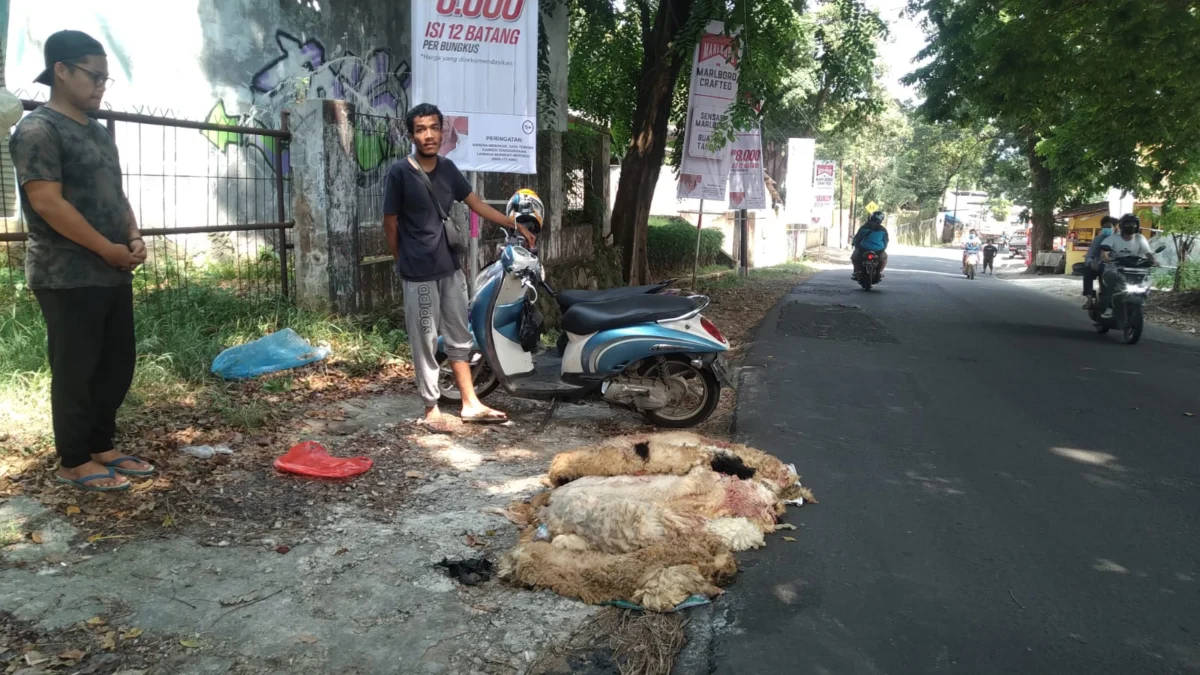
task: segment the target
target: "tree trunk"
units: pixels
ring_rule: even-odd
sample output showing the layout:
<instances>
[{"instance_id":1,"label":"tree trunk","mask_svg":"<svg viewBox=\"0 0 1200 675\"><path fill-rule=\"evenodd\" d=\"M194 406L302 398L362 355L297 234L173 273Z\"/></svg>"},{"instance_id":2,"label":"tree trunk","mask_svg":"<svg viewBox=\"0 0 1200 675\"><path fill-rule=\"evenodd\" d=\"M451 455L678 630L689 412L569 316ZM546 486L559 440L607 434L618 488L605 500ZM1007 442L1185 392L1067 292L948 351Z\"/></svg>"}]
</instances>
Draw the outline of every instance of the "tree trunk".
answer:
<instances>
[{"instance_id":1,"label":"tree trunk","mask_svg":"<svg viewBox=\"0 0 1200 675\"><path fill-rule=\"evenodd\" d=\"M1040 139L1031 136L1027 141L1026 150L1032 178L1032 196L1031 213L1032 231L1028 245L1032 255L1029 271L1036 269L1038 252L1053 250L1054 224L1053 215L1057 200L1055 195L1052 173L1042 157L1037 153L1036 146Z\"/></svg>"},{"instance_id":2,"label":"tree trunk","mask_svg":"<svg viewBox=\"0 0 1200 675\"><path fill-rule=\"evenodd\" d=\"M622 249L622 264L624 279L631 285L647 284L649 275L646 248L646 233L650 207L665 155L670 110L677 79L683 63L690 60L691 54L672 53L671 47L690 14L694 0L663 0L657 11L653 27L644 45L642 72L637 89L636 106L632 122L630 147L623 161L612 216L612 230L615 240Z\"/></svg>"}]
</instances>

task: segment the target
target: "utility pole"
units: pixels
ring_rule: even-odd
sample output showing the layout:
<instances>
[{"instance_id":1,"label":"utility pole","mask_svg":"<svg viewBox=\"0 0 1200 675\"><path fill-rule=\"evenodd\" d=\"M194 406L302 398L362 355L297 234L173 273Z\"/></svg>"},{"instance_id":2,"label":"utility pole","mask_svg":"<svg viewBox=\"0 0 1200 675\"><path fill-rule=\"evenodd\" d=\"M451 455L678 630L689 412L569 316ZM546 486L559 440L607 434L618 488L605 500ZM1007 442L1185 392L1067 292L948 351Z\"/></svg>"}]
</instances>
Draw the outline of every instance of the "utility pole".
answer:
<instances>
[{"instance_id":1,"label":"utility pole","mask_svg":"<svg viewBox=\"0 0 1200 675\"><path fill-rule=\"evenodd\" d=\"M843 240L844 234L844 172L844 156L839 156L838 163L838 213L839 235L839 241Z\"/></svg>"},{"instance_id":2,"label":"utility pole","mask_svg":"<svg viewBox=\"0 0 1200 675\"><path fill-rule=\"evenodd\" d=\"M954 199L954 208L955 230L957 232L960 221L958 217L957 210L959 194L961 187L961 177L956 178L956 183Z\"/></svg>"},{"instance_id":3,"label":"utility pole","mask_svg":"<svg viewBox=\"0 0 1200 675\"><path fill-rule=\"evenodd\" d=\"M856 208L857 200L857 164L856 162L852 170L852 190L850 206L850 214L851 226L853 227L855 221L854 216L854 212ZM839 242L839 248L842 248L845 241L844 239Z\"/></svg>"}]
</instances>

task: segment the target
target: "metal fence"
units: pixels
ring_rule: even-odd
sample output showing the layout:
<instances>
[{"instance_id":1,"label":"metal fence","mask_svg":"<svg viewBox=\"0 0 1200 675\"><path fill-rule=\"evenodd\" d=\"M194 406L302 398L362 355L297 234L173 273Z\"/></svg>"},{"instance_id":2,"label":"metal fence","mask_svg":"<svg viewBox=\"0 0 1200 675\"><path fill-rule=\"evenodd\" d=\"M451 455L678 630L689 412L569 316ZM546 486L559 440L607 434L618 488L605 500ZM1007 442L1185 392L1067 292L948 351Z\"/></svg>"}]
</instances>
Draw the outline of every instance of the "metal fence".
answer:
<instances>
[{"instance_id":1,"label":"metal fence","mask_svg":"<svg viewBox=\"0 0 1200 675\"><path fill-rule=\"evenodd\" d=\"M170 305L175 298L186 297L199 287L214 288L256 299L267 296L287 296L293 290L291 243L289 140L286 112L281 116L279 129L198 122L153 114L101 110L93 115L106 126L118 146L126 192L148 248L148 259L135 275L135 291L139 301L155 301ZM28 236L20 212L14 173L5 152L0 177L0 207L4 219L0 229L0 306L32 300L24 285L24 260ZM43 103L25 100L25 111L32 111Z\"/></svg>"}]
</instances>

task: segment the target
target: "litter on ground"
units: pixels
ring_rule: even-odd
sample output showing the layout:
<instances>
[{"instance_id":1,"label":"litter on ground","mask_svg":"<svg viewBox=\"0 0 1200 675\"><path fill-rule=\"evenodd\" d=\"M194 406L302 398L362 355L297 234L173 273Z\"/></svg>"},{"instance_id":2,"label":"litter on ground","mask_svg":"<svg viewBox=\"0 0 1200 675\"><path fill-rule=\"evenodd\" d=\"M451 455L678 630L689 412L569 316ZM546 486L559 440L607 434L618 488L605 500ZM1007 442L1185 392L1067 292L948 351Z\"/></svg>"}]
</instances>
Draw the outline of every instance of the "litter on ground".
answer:
<instances>
[{"instance_id":1,"label":"litter on ground","mask_svg":"<svg viewBox=\"0 0 1200 675\"><path fill-rule=\"evenodd\" d=\"M327 347L314 347L289 327L244 344L231 347L221 352L213 361L211 370L216 375L228 380L236 380L253 378L261 375L307 365L327 358L332 351Z\"/></svg>"},{"instance_id":2,"label":"litter on ground","mask_svg":"<svg viewBox=\"0 0 1200 675\"><path fill-rule=\"evenodd\" d=\"M288 452L274 461L275 468L284 472L319 478L348 478L364 473L372 467L373 463L369 457L336 458L331 456L321 444L311 441L306 441L293 446Z\"/></svg>"}]
</instances>

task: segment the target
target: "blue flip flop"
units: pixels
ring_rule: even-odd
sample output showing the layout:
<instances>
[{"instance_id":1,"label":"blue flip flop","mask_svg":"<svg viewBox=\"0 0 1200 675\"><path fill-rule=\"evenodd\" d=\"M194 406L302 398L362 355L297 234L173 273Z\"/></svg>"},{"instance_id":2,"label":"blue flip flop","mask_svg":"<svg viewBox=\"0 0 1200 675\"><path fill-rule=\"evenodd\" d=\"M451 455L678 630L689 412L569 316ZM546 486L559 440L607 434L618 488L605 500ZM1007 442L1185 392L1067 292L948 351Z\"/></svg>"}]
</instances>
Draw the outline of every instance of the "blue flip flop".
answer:
<instances>
[{"instance_id":1,"label":"blue flip flop","mask_svg":"<svg viewBox=\"0 0 1200 675\"><path fill-rule=\"evenodd\" d=\"M155 471L153 466L147 470L140 470L124 468L118 465L123 462L132 460L145 463L149 465L149 463L134 456L122 456L105 463L105 466L121 474L129 476L142 477L152 475Z\"/></svg>"},{"instance_id":2,"label":"blue flip flop","mask_svg":"<svg viewBox=\"0 0 1200 675\"><path fill-rule=\"evenodd\" d=\"M129 489L131 485L128 481L122 484L113 486L91 486L87 484L91 481L106 478L110 479L115 478L115 471L110 467L107 473L91 475L76 479L70 479L55 475L58 482L72 485L84 491L101 492L120 491Z\"/></svg>"}]
</instances>

